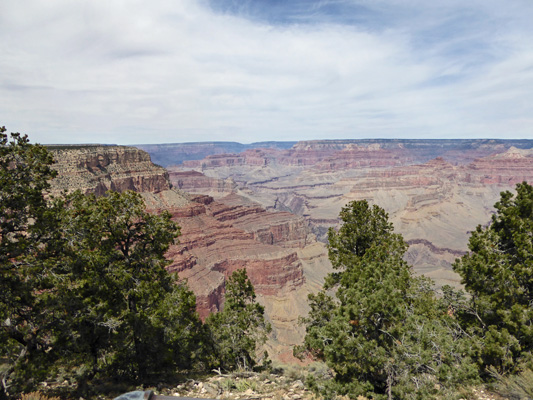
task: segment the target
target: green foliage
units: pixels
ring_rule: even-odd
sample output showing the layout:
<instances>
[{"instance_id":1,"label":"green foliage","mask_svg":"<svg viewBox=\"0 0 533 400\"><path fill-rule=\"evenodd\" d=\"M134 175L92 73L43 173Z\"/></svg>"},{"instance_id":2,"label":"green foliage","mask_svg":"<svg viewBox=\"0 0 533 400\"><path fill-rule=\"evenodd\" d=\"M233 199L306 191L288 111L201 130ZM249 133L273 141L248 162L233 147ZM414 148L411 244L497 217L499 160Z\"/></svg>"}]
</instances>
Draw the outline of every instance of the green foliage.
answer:
<instances>
[{"instance_id":1,"label":"green foliage","mask_svg":"<svg viewBox=\"0 0 533 400\"><path fill-rule=\"evenodd\" d=\"M480 362L485 366L493 365L499 373L516 372L519 360L526 361L531 360L533 347L533 273L533 187L524 182L516 186L516 196L507 191L501 193L501 200L495 204L496 213L487 227L478 226L471 236L469 242L470 253L455 262L454 268L461 276L466 289L472 297L467 310L462 315L465 324L482 342L478 352Z\"/></svg>"},{"instance_id":2,"label":"green foliage","mask_svg":"<svg viewBox=\"0 0 533 400\"><path fill-rule=\"evenodd\" d=\"M42 267L31 262L27 257L37 253L54 238L54 232L57 225L43 194L49 187L48 181L55 176L55 172L51 170L52 158L44 147L30 144L28 138L13 132L9 138L5 133L5 127L0 127L0 323L0 358L6 361L8 366L0 371L0 397L19 388L29 388L35 381L45 376L50 365L47 353L48 345L47 332L55 327L55 316L47 314L47 307L50 302L47 296L47 284Z\"/></svg>"},{"instance_id":3,"label":"green foliage","mask_svg":"<svg viewBox=\"0 0 533 400\"><path fill-rule=\"evenodd\" d=\"M334 267L344 270L327 278L326 287L336 286L336 300L323 292L309 296L311 311L306 321L307 331L304 343L296 352L302 354L305 349L316 358L324 360L335 373L334 380L326 382L310 382L325 397L341 394L354 398L362 394L374 398L397 398L408 399L436 397L451 389L459 382L466 382L475 379L477 371L468 358L463 356L466 345L463 339L463 332L453 318L449 316L444 304L437 301L427 279L414 277L403 258L407 247L400 235L394 234L386 213L377 206L370 207L366 201L356 201L343 208L340 216L344 223L339 232L329 231L329 251Z\"/></svg>"},{"instance_id":4,"label":"green foliage","mask_svg":"<svg viewBox=\"0 0 533 400\"><path fill-rule=\"evenodd\" d=\"M206 321L212 336L218 361L222 367L228 370L241 369L250 370L256 363L256 349L265 342L268 334L271 330L271 325L264 319L264 308L256 302L255 290L247 275L246 269L236 270L226 282L225 302L223 311L216 313L210 314Z\"/></svg>"},{"instance_id":5,"label":"green foliage","mask_svg":"<svg viewBox=\"0 0 533 400\"><path fill-rule=\"evenodd\" d=\"M55 199L47 199L44 194L54 173L50 168L52 159L43 146L29 144L27 138L14 133L10 142L2 129L0 139L0 197L2 201L0 212L0 350L2 387L0 397L34 388L41 380L59 377L77 382L82 386L89 378L110 376L137 381L181 369L191 368L203 360L204 348L209 338L195 310L195 297L184 283L178 283L165 269L169 262L164 255L180 232L168 213L149 214L140 195L134 192L116 193L110 192L104 197L75 193Z\"/></svg>"},{"instance_id":6,"label":"green foliage","mask_svg":"<svg viewBox=\"0 0 533 400\"><path fill-rule=\"evenodd\" d=\"M110 192L104 198L77 192L62 200L61 251L56 257L48 253L44 261L56 267L56 280L53 286L60 309L65 313L65 321L69 328L55 339L62 344L62 351L75 366L86 365L87 378L106 373L124 379L143 381L151 376L181 368L190 368L197 358L204 339L203 327L195 311L195 297L184 284L176 284L175 280L164 268L169 264L164 254L180 232L168 213L148 214L141 196L135 192L116 193Z\"/></svg>"},{"instance_id":7,"label":"green foliage","mask_svg":"<svg viewBox=\"0 0 533 400\"><path fill-rule=\"evenodd\" d=\"M331 227L328 232L328 254L334 268L337 269L348 270L358 263L362 257L371 246L375 246L379 247L380 241L387 241L393 232L393 226L388 220L388 215L383 209L376 205L370 206L367 201L353 201L341 210L339 217L343 223L338 232ZM328 275L326 282L325 288L331 287L338 283L340 276L339 272Z\"/></svg>"}]
</instances>

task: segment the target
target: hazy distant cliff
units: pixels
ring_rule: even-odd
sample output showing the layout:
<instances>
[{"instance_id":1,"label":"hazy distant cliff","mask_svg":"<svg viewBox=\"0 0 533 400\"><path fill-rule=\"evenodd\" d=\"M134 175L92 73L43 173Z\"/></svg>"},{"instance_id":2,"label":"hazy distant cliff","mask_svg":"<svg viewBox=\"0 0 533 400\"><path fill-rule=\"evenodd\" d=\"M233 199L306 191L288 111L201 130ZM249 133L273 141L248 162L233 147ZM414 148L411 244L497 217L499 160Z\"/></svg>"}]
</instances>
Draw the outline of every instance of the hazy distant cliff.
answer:
<instances>
[{"instance_id":1,"label":"hazy distant cliff","mask_svg":"<svg viewBox=\"0 0 533 400\"><path fill-rule=\"evenodd\" d=\"M217 154L239 153L247 149L260 148L285 149L291 148L297 142L260 142L249 144L243 144L235 142L188 142L190 143L166 144L142 144L134 146L150 153L153 162L166 167L172 165L178 165L187 160L198 160L210 155Z\"/></svg>"},{"instance_id":2,"label":"hazy distant cliff","mask_svg":"<svg viewBox=\"0 0 533 400\"><path fill-rule=\"evenodd\" d=\"M269 153L268 158L281 159L293 165L298 164L298 156L303 156L305 160L316 162L334 156L339 152L358 148L362 149L379 147L384 150L396 151L400 149L416 163L422 163L437 157L443 157L449 161L466 163L472 161L476 158L487 156L496 152L504 151L513 146L519 149L528 149L533 147L533 140L472 139L345 139L343 140L314 140L295 142L261 142L249 144L244 144L233 142L211 142L152 144L143 144L134 146L148 152L152 157L152 161L165 167L173 165L179 165L186 161L201 160L209 156L225 154L234 157L247 150L260 149L267 149L278 150L277 154ZM249 158L254 153L248 153Z\"/></svg>"},{"instance_id":3,"label":"hazy distant cliff","mask_svg":"<svg viewBox=\"0 0 533 400\"><path fill-rule=\"evenodd\" d=\"M339 224L338 215L341 208L352 200L366 199L385 208L396 228L410 244L408 259L415 269L432 277L440 284L449 283L458 284L459 279L450 268L456 257L466 251L469 232L488 221L501 191L513 189L515 184L522 181L533 182L533 140L377 140L316 140L299 142L289 149L250 149L234 154L213 154L198 160L183 161L183 165L169 168L170 180L187 191L208 194L217 198L236 193L262 204L265 208L288 211L304 217L315 234L325 241L327 228Z\"/></svg>"}]
</instances>

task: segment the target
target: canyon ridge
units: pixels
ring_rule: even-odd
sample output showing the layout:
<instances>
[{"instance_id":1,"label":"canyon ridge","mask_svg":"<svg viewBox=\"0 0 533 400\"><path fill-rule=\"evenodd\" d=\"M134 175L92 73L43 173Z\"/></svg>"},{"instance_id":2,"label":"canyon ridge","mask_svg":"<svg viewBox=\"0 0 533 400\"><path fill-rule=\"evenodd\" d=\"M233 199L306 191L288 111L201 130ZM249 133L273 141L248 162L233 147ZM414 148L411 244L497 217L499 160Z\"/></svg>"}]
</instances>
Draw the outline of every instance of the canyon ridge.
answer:
<instances>
[{"instance_id":1,"label":"canyon ridge","mask_svg":"<svg viewBox=\"0 0 533 400\"><path fill-rule=\"evenodd\" d=\"M307 295L320 289L325 275L331 270L325 247L310 231L304 218L288 212L267 211L262 206L239 195L229 193L216 199L208 195L187 193L172 186L167 170L151 162L148 153L133 147L96 145L68 146L49 146L56 162L53 167L59 175L51 181L51 195L78 190L103 196L107 190L119 191L132 190L141 194L149 211L155 213L168 211L181 228L180 242L170 247L167 257L172 261L167 270L178 274L179 279L185 280L196 295L198 312L203 319L211 312L219 310L223 303L226 278L237 269L246 268L250 279L254 285L258 301L265 306L266 316L273 328L267 347L271 357L284 361L292 361L292 346L301 341L305 330L298 323L299 316L307 314Z\"/></svg>"},{"instance_id":2,"label":"canyon ridge","mask_svg":"<svg viewBox=\"0 0 533 400\"><path fill-rule=\"evenodd\" d=\"M466 252L469 233L479 224L487 224L502 190L513 190L515 183L526 181L533 182L533 140L327 140L299 142L265 142L246 145L231 142L140 145L134 147L94 145L82 146L49 146L56 160L55 168L59 173L52 183L52 192L79 190L103 195L107 190L133 190L141 193L150 212L169 211L181 228L180 242L171 247L167 255L172 261L169 270L186 280L197 297L198 311L203 318L223 305L225 279L236 269L245 267L274 330L268 345L271 357L285 361L291 361L291 347L301 341L304 331L297 320L308 312L307 295L320 289L325 275L331 271L325 243L328 227L337 227L340 208L352 200L366 199L386 209L397 231L403 234L410 246L406 258L416 272L433 278L437 287L448 284L460 287L460 280L451 267L454 260Z\"/></svg>"},{"instance_id":3,"label":"canyon ridge","mask_svg":"<svg viewBox=\"0 0 533 400\"><path fill-rule=\"evenodd\" d=\"M205 194L217 199L232 193L262 205L268 211L287 211L304 218L309 228L321 244L326 242L328 228L339 226L338 213L349 201L365 199L384 208L388 212L397 232L402 234L410 246L406 260L413 266L415 273L422 273L432 278L438 287L447 284L460 287L460 279L452 270L453 260L466 253L469 234L478 225L488 223L501 191L514 189L516 183L533 180L533 140L457 140L403 140L369 139L365 140L321 140L284 143L244 149L238 153L224 152L221 143L216 143L216 151L211 150L214 145L207 143L160 145L145 145L137 146L150 153L153 159L166 167L173 185L187 192ZM179 158L178 148L185 149L193 145L197 156L204 155L201 159ZM171 162L170 153L176 158Z\"/></svg>"}]
</instances>

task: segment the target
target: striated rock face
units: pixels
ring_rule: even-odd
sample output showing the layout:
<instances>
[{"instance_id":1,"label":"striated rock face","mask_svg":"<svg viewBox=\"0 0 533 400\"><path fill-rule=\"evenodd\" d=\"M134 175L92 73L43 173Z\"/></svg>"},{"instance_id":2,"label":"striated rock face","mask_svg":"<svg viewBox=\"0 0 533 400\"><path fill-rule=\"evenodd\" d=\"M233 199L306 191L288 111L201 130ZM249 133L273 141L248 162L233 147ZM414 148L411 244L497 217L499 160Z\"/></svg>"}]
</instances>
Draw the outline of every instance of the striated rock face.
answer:
<instances>
[{"instance_id":1,"label":"striated rock face","mask_svg":"<svg viewBox=\"0 0 533 400\"><path fill-rule=\"evenodd\" d=\"M183 207L171 210L174 219L181 227L180 244L172 247L168 253L173 262L169 270L180 274L181 278L188 279L189 284L198 296L199 311L203 318L220 307L225 279L236 269L247 268L249 276L258 294L266 296L301 287L304 283L302 264L296 250L305 247L313 239L308 237L308 232L304 219L285 212L268 212L257 205L235 195L231 195L216 201L206 196L192 196L190 203Z\"/></svg>"},{"instance_id":2,"label":"striated rock face","mask_svg":"<svg viewBox=\"0 0 533 400\"><path fill-rule=\"evenodd\" d=\"M147 152L151 155L154 162L165 167L175 165L179 165L188 160L199 160L211 155L218 154L238 153L249 149L266 148L279 149L287 149L292 147L297 142L261 142L249 144L244 144L233 142L193 142L189 143L169 144L145 144L135 146Z\"/></svg>"},{"instance_id":3,"label":"striated rock face","mask_svg":"<svg viewBox=\"0 0 533 400\"><path fill-rule=\"evenodd\" d=\"M181 228L180 242L170 247L167 255L172 261L169 270L178 273L179 279L186 279L197 297L197 310L203 318L223 305L226 278L237 269L246 268L257 293L258 299L265 307L266 315L273 327L273 335L268 344L272 358L290 358L291 346L300 342L305 332L297 325L298 317L307 313L307 294L318 291L325 275L331 269L325 248L310 234L305 219L288 212L268 211L258 204L234 193L236 186L230 179L222 180L207 177L199 173L174 171L170 174L177 188L193 188L198 186L216 191L220 198L216 199L205 194L193 195L172 187L166 170L151 163L149 154L135 148L118 146L56 146L51 148L57 161L54 167L60 174L52 183L54 192L75 190L102 195L108 190L133 190L140 192L150 212L168 211Z\"/></svg>"},{"instance_id":4,"label":"striated rock face","mask_svg":"<svg viewBox=\"0 0 533 400\"><path fill-rule=\"evenodd\" d=\"M231 193L217 200L205 195L189 195L187 204L176 207L166 207L172 214L174 219L181 227L180 243L170 247L167 255L172 261L169 271L178 273L181 279L186 279L197 297L197 308L202 318L222 307L226 278L237 269L246 268L250 279L254 285L259 302L265 306L266 314L273 327L273 336L269 343L271 356L290 360L291 346L300 342L304 333L303 328L297 325L298 318L308 312L307 295L318 290L322 285L324 277L331 269L325 246L316 242L314 236L310 235L304 219L286 212L269 212L250 200ZM152 200L149 204L158 203Z\"/></svg>"},{"instance_id":5,"label":"striated rock face","mask_svg":"<svg viewBox=\"0 0 533 400\"><path fill-rule=\"evenodd\" d=\"M533 182L533 149L518 149L511 146L507 151L487 157L474 160L466 169L465 174L465 181L469 183L508 185L514 185L524 181Z\"/></svg>"},{"instance_id":6,"label":"striated rock face","mask_svg":"<svg viewBox=\"0 0 533 400\"><path fill-rule=\"evenodd\" d=\"M192 191L209 194L218 199L228 195L227 191L217 191L213 188L231 178L234 187L231 192L260 203L264 208L291 212L305 218L313 232L320 240L325 241L328 228L338 226L338 215L341 208L351 200L366 199L385 208L396 228L411 244L407 258L416 271L431 276L439 284L459 284L459 279L450 268L454 260L466 251L469 234L479 224L487 223L502 190L513 190L516 183L524 181L533 182L533 140L335 140L299 142L290 149L246 151L238 154L224 155L191 162L188 171L205 174L204 183L189 181ZM185 165L178 170L185 175L187 170Z\"/></svg>"},{"instance_id":7,"label":"striated rock face","mask_svg":"<svg viewBox=\"0 0 533 400\"><path fill-rule=\"evenodd\" d=\"M52 153L56 162L53 167L58 173L57 178L52 181L52 191L60 191L65 188L70 191L79 190L85 193L95 193L100 196L108 190L120 191L133 190L139 192L158 192L170 189L167 171L151 163L149 154L134 147L88 145L86 146L50 146L49 149Z\"/></svg>"},{"instance_id":8,"label":"striated rock face","mask_svg":"<svg viewBox=\"0 0 533 400\"><path fill-rule=\"evenodd\" d=\"M168 167L169 174L169 178L174 188L175 187L190 192L194 192L199 190L203 193L209 193L213 192L215 195L228 194L232 193L237 187L234 181L231 177L226 179L220 179L208 177L200 172L194 171L184 171L176 167Z\"/></svg>"},{"instance_id":9,"label":"striated rock face","mask_svg":"<svg viewBox=\"0 0 533 400\"><path fill-rule=\"evenodd\" d=\"M185 168L206 169L243 166L257 166L278 165L308 167L320 170L354 169L364 167L371 167L375 168L419 164L441 156L451 163L467 164L478 158L482 158L505 151L512 146L523 149L531 148L531 141L525 140L434 140L368 139L366 140L325 140L303 141L294 144L291 148L271 145L267 147L248 145L235 152L226 152L213 149L210 153L206 151L204 156L191 155L185 160L181 157L171 158L178 148L188 149L191 144L158 145L155 150L146 145L141 146L155 156L167 155L167 165L181 165ZM223 148L237 150L237 147L229 145ZM287 146L289 142L280 142Z\"/></svg>"}]
</instances>

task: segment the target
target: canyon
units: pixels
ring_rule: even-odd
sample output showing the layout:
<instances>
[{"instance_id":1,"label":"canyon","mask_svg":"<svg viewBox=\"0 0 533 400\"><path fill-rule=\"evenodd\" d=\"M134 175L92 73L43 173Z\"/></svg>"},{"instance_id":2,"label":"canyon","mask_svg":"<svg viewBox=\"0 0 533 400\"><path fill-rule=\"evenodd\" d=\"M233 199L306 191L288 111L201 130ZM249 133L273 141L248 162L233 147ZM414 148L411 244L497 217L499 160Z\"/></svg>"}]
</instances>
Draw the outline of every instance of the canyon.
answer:
<instances>
[{"instance_id":1,"label":"canyon","mask_svg":"<svg viewBox=\"0 0 533 400\"><path fill-rule=\"evenodd\" d=\"M533 182L533 141L529 140L332 140L299 142L289 149L249 149L233 154L211 154L199 160L182 160L178 165L166 165L171 183L185 191L209 195L217 199L233 193L260 204L267 210L287 211L304 218L310 229L323 244L326 240L328 228L338 226L338 213L349 201L365 199L386 209L397 231L402 234L410 246L406 257L416 273L424 274L432 278L438 287L447 284L460 288L460 279L452 270L453 261L466 252L469 234L478 225L489 221L501 191L514 189L515 184L524 181Z\"/></svg>"},{"instance_id":2,"label":"canyon","mask_svg":"<svg viewBox=\"0 0 533 400\"><path fill-rule=\"evenodd\" d=\"M325 275L331 271L325 243L328 229L339 225L338 213L349 201L365 199L386 209L397 231L403 234L410 246L406 258L416 273L430 276L439 287L447 283L459 287L460 280L451 267L455 259L466 253L469 234L477 225L489 222L501 190L513 190L515 183L526 181L533 182L533 140L330 140L297 142L268 142L250 145L220 142L137 146L51 146L59 176L52 181L52 194L75 190L102 195L108 190L133 190L142 194L149 212L168 211L181 228L180 240L168 250L169 270L188 282L197 297L197 309L202 319L223 306L225 280L235 269L246 268L274 331L267 345L272 358L292 362L291 347L301 341L305 330L297 321L308 312L307 295L320 290ZM158 166L151 161L151 157L158 160Z\"/></svg>"},{"instance_id":3,"label":"canyon","mask_svg":"<svg viewBox=\"0 0 533 400\"><path fill-rule=\"evenodd\" d=\"M325 275L331 270L324 245L318 242L307 226L305 219L288 212L267 211L257 203L234 193L215 199L208 195L188 193L172 186L168 173L165 169L152 163L147 153L134 147L90 145L86 146L54 146L50 148L56 162L53 167L59 174L51 183L51 195L78 190L103 196L107 190L123 191L133 190L141 194L149 212L157 213L168 210L181 229L180 240L170 247L167 256L171 262L168 268L169 272L177 274L179 280L186 280L197 299L197 310L202 318L222 308L226 278L237 269L246 268L250 279L255 288L258 301L265 307L266 317L274 328L267 346L271 357L285 361L292 360L292 345L300 342L304 333L303 327L298 325L298 318L307 312L307 295L320 289Z\"/></svg>"}]
</instances>

